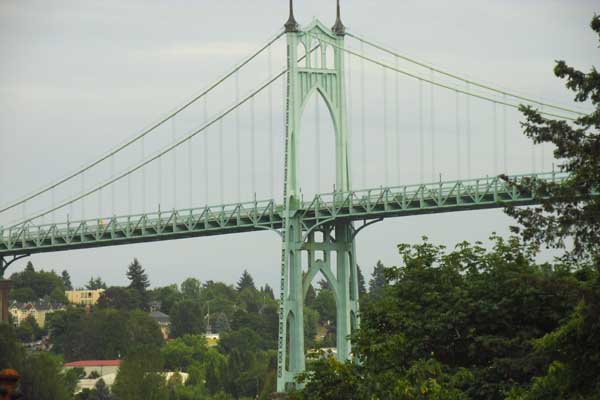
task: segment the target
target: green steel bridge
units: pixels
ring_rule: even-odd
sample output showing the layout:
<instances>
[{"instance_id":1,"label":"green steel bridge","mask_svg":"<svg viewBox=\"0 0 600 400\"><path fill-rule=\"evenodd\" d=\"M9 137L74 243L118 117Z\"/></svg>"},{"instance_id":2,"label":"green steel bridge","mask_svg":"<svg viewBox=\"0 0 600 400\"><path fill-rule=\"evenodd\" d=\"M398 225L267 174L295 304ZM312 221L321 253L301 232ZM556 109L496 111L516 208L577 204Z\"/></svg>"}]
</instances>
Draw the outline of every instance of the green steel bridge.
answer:
<instances>
[{"instance_id":1,"label":"green steel bridge","mask_svg":"<svg viewBox=\"0 0 600 400\"><path fill-rule=\"evenodd\" d=\"M535 163L536 149L532 150L532 169L507 173L528 144L520 131L508 142L507 114L524 104L536 107L544 117L575 121L582 112L540 101L451 73L401 54L347 30L341 20L338 0L336 24L330 29L317 19L302 28L294 19L292 0L285 27L256 51L193 98L141 132L81 168L0 208L0 278L13 261L34 254L265 230L275 231L282 238L278 347L277 390L284 391L295 386L295 376L305 368L303 306L306 290L317 273L322 273L334 291L337 310L337 358L347 361L352 355L349 334L360 325L356 252L356 238L361 229L385 218L529 205L541 202L548 197L535 192L536 181L560 183L569 177L560 173L539 173ZM333 129L333 149L324 159L334 161L334 183L332 192L324 194L320 182L327 169L321 165L325 148L320 140L319 107L315 108L315 125L300 124L312 98L321 102ZM278 84L284 93L281 114L281 163L278 169L276 159L273 93ZM305 164L314 167L317 191L307 196L302 192L300 170ZM436 90L455 97L449 119L441 119ZM472 127L472 105L490 106L483 122L490 128ZM279 70L273 71L272 49L281 44L286 57ZM314 151L303 152L300 138L310 131L316 136ZM475 139L488 134L492 145L472 151ZM281 201L275 200L275 171L282 171ZM242 97L240 83L259 81L262 73L265 79ZM215 90L223 87L234 96L223 105ZM367 75L373 70L380 74L375 88ZM424 182L426 169L431 173L430 183L406 185L402 182ZM241 121L242 110L250 118L245 130ZM270 189L258 196L259 185L266 182ZM187 208L181 206L182 189L188 197ZM150 139L167 139L151 149ZM378 177L374 185L367 183L367 174ZM163 201L166 194L173 195L170 206ZM400 97L405 91L410 99L403 104ZM445 159L452 159L455 166L442 165ZM174 175L166 182L164 176L167 169ZM263 56L269 61L253 69ZM258 143L261 132L267 133L265 141ZM256 112L259 99L267 104ZM239 79L250 68L250 78ZM411 177L400 177L404 167ZM367 161L368 151L378 157ZM187 171L177 167L187 162ZM98 204L97 213L89 203ZM224 189L231 182L233 191ZM244 202L244 193L252 198ZM370 90L374 97L367 101Z\"/></svg>"},{"instance_id":2,"label":"green steel bridge","mask_svg":"<svg viewBox=\"0 0 600 400\"><path fill-rule=\"evenodd\" d=\"M279 230L284 227L285 207L274 200L259 201L158 212L40 225L25 224L0 232L0 257L129 244L147 242L265 230ZM546 173L509 177L503 180L499 177L371 189L356 191L319 194L309 201L303 201L295 213L301 218L304 232L309 232L316 227L335 220L372 222L385 218L427 214L536 204L546 197L536 195L532 187L536 180L560 184L567 176L563 174Z\"/></svg>"}]
</instances>

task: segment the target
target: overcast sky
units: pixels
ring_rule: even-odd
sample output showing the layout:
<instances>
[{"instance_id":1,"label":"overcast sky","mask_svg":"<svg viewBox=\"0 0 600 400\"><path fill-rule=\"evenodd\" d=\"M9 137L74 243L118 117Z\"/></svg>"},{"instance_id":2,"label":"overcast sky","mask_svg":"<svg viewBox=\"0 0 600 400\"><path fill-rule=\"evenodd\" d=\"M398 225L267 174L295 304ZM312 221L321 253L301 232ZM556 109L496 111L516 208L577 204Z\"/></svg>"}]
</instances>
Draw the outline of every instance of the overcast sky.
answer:
<instances>
[{"instance_id":1,"label":"overcast sky","mask_svg":"<svg viewBox=\"0 0 600 400\"><path fill-rule=\"evenodd\" d=\"M157 1L34 0L30 1L2 0L0 4L0 204L7 203L77 168L129 137L207 85L279 30L287 18L287 0ZM342 1L342 19L350 30L442 68L552 102L569 105L572 97L552 74L554 60L563 59L583 70L600 63L597 41L588 26L593 13L599 11L596 0L417 1L347 0ZM29 258L38 268L68 270L76 287L84 284L92 275L101 276L110 285L125 285L125 269L134 256L140 258L154 287L179 282L190 276L234 283L246 267L259 283L278 287L280 238L272 232L255 233L36 255ZM391 265L398 261L396 245L402 242L415 243L425 234L434 241L451 246L462 240L484 240L494 231L505 235L511 221L498 210L390 219L370 227L357 237L358 261L368 275L378 258ZM296 17L304 25L316 16L329 26L334 23L335 1L296 1ZM25 260L12 265L8 274L24 268ZM369 170L369 180L375 182L381 177ZM0 218L0 225L10 222Z\"/></svg>"}]
</instances>

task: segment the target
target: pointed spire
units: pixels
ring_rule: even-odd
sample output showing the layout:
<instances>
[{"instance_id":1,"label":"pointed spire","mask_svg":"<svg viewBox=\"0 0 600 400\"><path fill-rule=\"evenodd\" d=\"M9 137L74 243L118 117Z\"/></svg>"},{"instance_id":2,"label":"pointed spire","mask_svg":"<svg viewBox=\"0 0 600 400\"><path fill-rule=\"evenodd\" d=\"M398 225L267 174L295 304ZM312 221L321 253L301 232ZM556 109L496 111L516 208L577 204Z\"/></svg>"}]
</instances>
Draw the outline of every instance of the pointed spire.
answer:
<instances>
[{"instance_id":1,"label":"pointed spire","mask_svg":"<svg viewBox=\"0 0 600 400\"><path fill-rule=\"evenodd\" d=\"M289 9L290 9L289 18L287 22L286 22L284 26L285 28L285 32L298 32L299 28L298 24L294 17L293 8L293 0L290 0Z\"/></svg>"},{"instance_id":2,"label":"pointed spire","mask_svg":"<svg viewBox=\"0 0 600 400\"><path fill-rule=\"evenodd\" d=\"M337 16L335 24L332 28L333 33L334 33L339 36L343 36L345 35L345 31L346 29L341 20L340 11L340 0L337 0Z\"/></svg>"}]
</instances>

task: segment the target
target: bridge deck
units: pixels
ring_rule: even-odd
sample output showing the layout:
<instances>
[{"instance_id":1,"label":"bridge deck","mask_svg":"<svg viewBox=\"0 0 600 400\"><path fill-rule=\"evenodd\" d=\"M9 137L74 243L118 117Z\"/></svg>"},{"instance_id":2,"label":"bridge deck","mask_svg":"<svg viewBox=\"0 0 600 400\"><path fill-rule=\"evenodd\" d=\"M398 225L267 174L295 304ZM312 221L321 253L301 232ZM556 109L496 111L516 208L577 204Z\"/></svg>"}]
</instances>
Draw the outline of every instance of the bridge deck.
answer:
<instances>
[{"instance_id":1,"label":"bridge deck","mask_svg":"<svg viewBox=\"0 0 600 400\"><path fill-rule=\"evenodd\" d=\"M0 257L5 256L49 252L196 237L283 228L283 206L276 204L274 200L261 201L163 212L159 212L41 225L26 224L0 230ZM511 186L497 177L363 190L316 195L311 201L303 202L297 212L301 217L305 229L337 219L354 220L366 220L424 214L502 207L508 205L524 205L536 203L543 200L533 192L531 180L524 180L522 176L514 176L509 179L520 184ZM560 182L567 177L562 174L549 173L526 175L549 181Z\"/></svg>"}]
</instances>

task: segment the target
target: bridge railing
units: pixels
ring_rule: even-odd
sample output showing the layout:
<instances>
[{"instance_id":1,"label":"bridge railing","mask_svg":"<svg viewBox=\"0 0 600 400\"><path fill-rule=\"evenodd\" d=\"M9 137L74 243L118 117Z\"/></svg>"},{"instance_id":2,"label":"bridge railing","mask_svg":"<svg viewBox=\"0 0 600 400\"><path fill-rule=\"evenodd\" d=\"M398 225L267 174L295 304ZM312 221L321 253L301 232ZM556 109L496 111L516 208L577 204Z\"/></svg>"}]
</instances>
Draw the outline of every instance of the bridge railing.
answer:
<instances>
[{"instance_id":1,"label":"bridge railing","mask_svg":"<svg viewBox=\"0 0 600 400\"><path fill-rule=\"evenodd\" d=\"M133 232L139 229L163 230L167 225L176 226L180 224L189 226L202 222L222 225L233 219L239 220L244 219L255 222L269 214L279 213L273 200L247 202L217 205L166 211L159 210L154 212L71 221L37 225L30 222L18 227L12 227L6 230L0 228L0 242L13 243L27 241L39 241L50 236L59 237L67 237L91 235L96 237L100 237L108 233L125 232Z\"/></svg>"},{"instance_id":2,"label":"bridge railing","mask_svg":"<svg viewBox=\"0 0 600 400\"><path fill-rule=\"evenodd\" d=\"M333 192L316 195L312 200L304 203L302 208L303 217L308 218L324 219L345 214L367 214L371 212L384 212L396 209L407 211L415 209L421 209L477 205L483 202L490 204L506 201L516 202L536 199L534 182L541 181L552 183L560 183L569 176L565 173L550 172L534 174L514 175L505 178L497 177L490 177L466 180L444 181L430 183L366 189L347 192Z\"/></svg>"},{"instance_id":3,"label":"bridge railing","mask_svg":"<svg viewBox=\"0 0 600 400\"><path fill-rule=\"evenodd\" d=\"M263 200L165 211L159 210L154 212L39 225L29 223L4 230L0 229L0 253L10 254L47 251L51 248L62 249L166 239L171 238L238 232L262 229L277 229L282 227L284 207L273 200ZM307 230L312 226L339 218L359 219L388 217L465 209L500 207L504 202L517 205L530 204L539 200L540 195L535 193L536 181L560 183L569 176L563 173L544 173L499 177L489 177L477 179L439 182L422 184L375 188L353 191L318 194L310 201L303 202L298 212Z\"/></svg>"}]
</instances>

